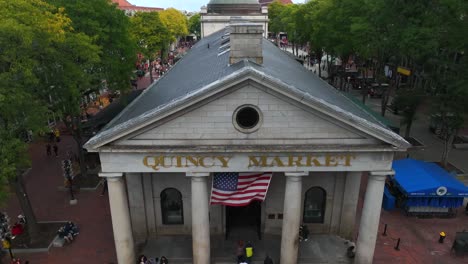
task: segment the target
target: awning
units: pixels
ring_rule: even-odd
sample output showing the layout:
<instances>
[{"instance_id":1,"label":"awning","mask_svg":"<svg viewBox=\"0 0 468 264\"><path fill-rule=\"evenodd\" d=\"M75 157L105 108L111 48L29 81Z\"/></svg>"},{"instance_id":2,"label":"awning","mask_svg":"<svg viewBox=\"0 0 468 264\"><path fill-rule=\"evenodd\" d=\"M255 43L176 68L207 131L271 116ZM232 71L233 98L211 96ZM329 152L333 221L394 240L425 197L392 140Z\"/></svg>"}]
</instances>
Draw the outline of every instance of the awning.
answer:
<instances>
[{"instance_id":1,"label":"awning","mask_svg":"<svg viewBox=\"0 0 468 264\"><path fill-rule=\"evenodd\" d=\"M459 198L468 197L468 189L465 185L435 163L421 161L408 158L409 159L398 160L394 161L392 167L395 172L394 181L399 190L408 197L429 197L452 198ZM433 201L434 205L439 201Z\"/></svg>"}]
</instances>

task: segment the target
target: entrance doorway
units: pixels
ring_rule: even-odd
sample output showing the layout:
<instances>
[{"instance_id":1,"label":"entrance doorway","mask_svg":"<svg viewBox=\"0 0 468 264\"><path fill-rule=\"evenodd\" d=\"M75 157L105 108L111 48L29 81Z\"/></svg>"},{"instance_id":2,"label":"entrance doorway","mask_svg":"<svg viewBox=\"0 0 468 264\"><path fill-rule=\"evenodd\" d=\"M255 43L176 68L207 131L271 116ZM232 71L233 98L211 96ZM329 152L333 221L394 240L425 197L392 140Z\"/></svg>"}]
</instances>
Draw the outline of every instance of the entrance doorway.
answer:
<instances>
[{"instance_id":1,"label":"entrance doorway","mask_svg":"<svg viewBox=\"0 0 468 264\"><path fill-rule=\"evenodd\" d=\"M254 200L249 205L245 206L234 207L230 206L226 206L226 239L234 239L245 240L252 239L256 237L261 240L261 202Z\"/></svg>"}]
</instances>

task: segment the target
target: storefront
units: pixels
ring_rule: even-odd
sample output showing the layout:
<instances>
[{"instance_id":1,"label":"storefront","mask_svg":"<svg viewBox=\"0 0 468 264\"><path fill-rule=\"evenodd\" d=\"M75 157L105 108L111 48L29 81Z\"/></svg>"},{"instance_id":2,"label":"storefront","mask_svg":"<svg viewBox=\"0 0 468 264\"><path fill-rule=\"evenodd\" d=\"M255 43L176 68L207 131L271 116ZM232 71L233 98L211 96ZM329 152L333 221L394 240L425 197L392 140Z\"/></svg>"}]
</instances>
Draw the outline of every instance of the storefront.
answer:
<instances>
[{"instance_id":1,"label":"storefront","mask_svg":"<svg viewBox=\"0 0 468 264\"><path fill-rule=\"evenodd\" d=\"M370 173L357 242L357 259L362 263L371 263L377 234L385 177L393 173L391 169L394 151L405 151L409 144L368 113L303 67L271 43L263 40L261 26L250 24L233 24L228 31L220 31L203 39L162 78L145 91L85 146L90 151L99 152L102 168L100 176L108 179L112 221L119 263L132 263L135 243L140 243L149 238L164 235L191 234L193 241L193 263L210 264L210 234L230 235L235 229L251 226L252 235L281 234L281 264L296 264L298 249L298 230L301 223L307 224L311 233L331 234L354 240L357 203L362 172ZM221 173L230 174L247 173L268 175L265 194L247 205L234 207L213 203L214 178Z\"/></svg>"}]
</instances>

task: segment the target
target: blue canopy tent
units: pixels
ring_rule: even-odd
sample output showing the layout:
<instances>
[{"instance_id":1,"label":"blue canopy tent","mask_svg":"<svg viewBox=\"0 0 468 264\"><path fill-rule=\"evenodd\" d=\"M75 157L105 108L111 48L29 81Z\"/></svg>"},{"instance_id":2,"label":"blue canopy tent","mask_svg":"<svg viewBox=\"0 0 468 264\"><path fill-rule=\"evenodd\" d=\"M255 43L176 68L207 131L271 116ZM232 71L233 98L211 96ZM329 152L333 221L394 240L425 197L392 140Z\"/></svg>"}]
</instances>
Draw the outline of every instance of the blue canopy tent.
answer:
<instances>
[{"instance_id":1,"label":"blue canopy tent","mask_svg":"<svg viewBox=\"0 0 468 264\"><path fill-rule=\"evenodd\" d=\"M435 163L420 161L409 158L394 161L392 166L395 173L392 181L394 185L404 196L404 206L411 211L417 211L423 208L426 213L429 210L440 212L449 211L447 210L438 210L433 208L456 208L462 206L464 197L468 197L468 188L449 173Z\"/></svg>"}]
</instances>

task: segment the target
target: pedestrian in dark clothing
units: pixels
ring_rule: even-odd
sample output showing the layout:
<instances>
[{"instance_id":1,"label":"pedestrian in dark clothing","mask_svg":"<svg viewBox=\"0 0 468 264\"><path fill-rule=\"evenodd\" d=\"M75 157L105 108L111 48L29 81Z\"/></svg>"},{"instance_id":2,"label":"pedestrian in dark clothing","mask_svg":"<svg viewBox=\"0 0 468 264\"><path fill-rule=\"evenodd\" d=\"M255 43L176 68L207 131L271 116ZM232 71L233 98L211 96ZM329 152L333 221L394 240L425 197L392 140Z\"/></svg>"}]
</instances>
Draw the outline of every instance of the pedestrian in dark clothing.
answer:
<instances>
[{"instance_id":1,"label":"pedestrian in dark clothing","mask_svg":"<svg viewBox=\"0 0 468 264\"><path fill-rule=\"evenodd\" d=\"M250 264L253 257L254 250L252 245L250 241L248 242L247 243L245 247L245 252L246 262L249 264Z\"/></svg>"},{"instance_id":2,"label":"pedestrian in dark clothing","mask_svg":"<svg viewBox=\"0 0 468 264\"><path fill-rule=\"evenodd\" d=\"M267 255L264 261L264 264L274 264L272 259Z\"/></svg>"},{"instance_id":3,"label":"pedestrian in dark clothing","mask_svg":"<svg viewBox=\"0 0 468 264\"><path fill-rule=\"evenodd\" d=\"M106 193L108 189L108 184L106 179L104 178L102 183L103 187L100 195L103 196L104 196L105 192Z\"/></svg>"},{"instance_id":4,"label":"pedestrian in dark clothing","mask_svg":"<svg viewBox=\"0 0 468 264\"><path fill-rule=\"evenodd\" d=\"M246 258L243 256L242 255L239 261L239 264L247 264Z\"/></svg>"},{"instance_id":5,"label":"pedestrian in dark clothing","mask_svg":"<svg viewBox=\"0 0 468 264\"><path fill-rule=\"evenodd\" d=\"M48 133L49 138L49 142L53 142L55 138L55 135L52 131Z\"/></svg>"},{"instance_id":6,"label":"pedestrian in dark clothing","mask_svg":"<svg viewBox=\"0 0 468 264\"><path fill-rule=\"evenodd\" d=\"M140 255L138 259L137 264L146 264L148 259L147 258L145 255Z\"/></svg>"},{"instance_id":7,"label":"pedestrian in dark clothing","mask_svg":"<svg viewBox=\"0 0 468 264\"><path fill-rule=\"evenodd\" d=\"M52 152L51 154L51 145L48 143L47 142L46 149L47 156L51 156Z\"/></svg>"},{"instance_id":8,"label":"pedestrian in dark clothing","mask_svg":"<svg viewBox=\"0 0 468 264\"><path fill-rule=\"evenodd\" d=\"M162 256L160 260L160 264L168 264L169 263L167 258L164 256Z\"/></svg>"},{"instance_id":9,"label":"pedestrian in dark clothing","mask_svg":"<svg viewBox=\"0 0 468 264\"><path fill-rule=\"evenodd\" d=\"M58 148L57 144L54 144L53 146L53 150L56 157L58 157Z\"/></svg>"},{"instance_id":10,"label":"pedestrian in dark clothing","mask_svg":"<svg viewBox=\"0 0 468 264\"><path fill-rule=\"evenodd\" d=\"M240 263L242 258L244 257L244 251L245 253L244 247L244 243L241 239L240 241L239 239L237 248L236 253L237 259L237 263Z\"/></svg>"}]
</instances>

